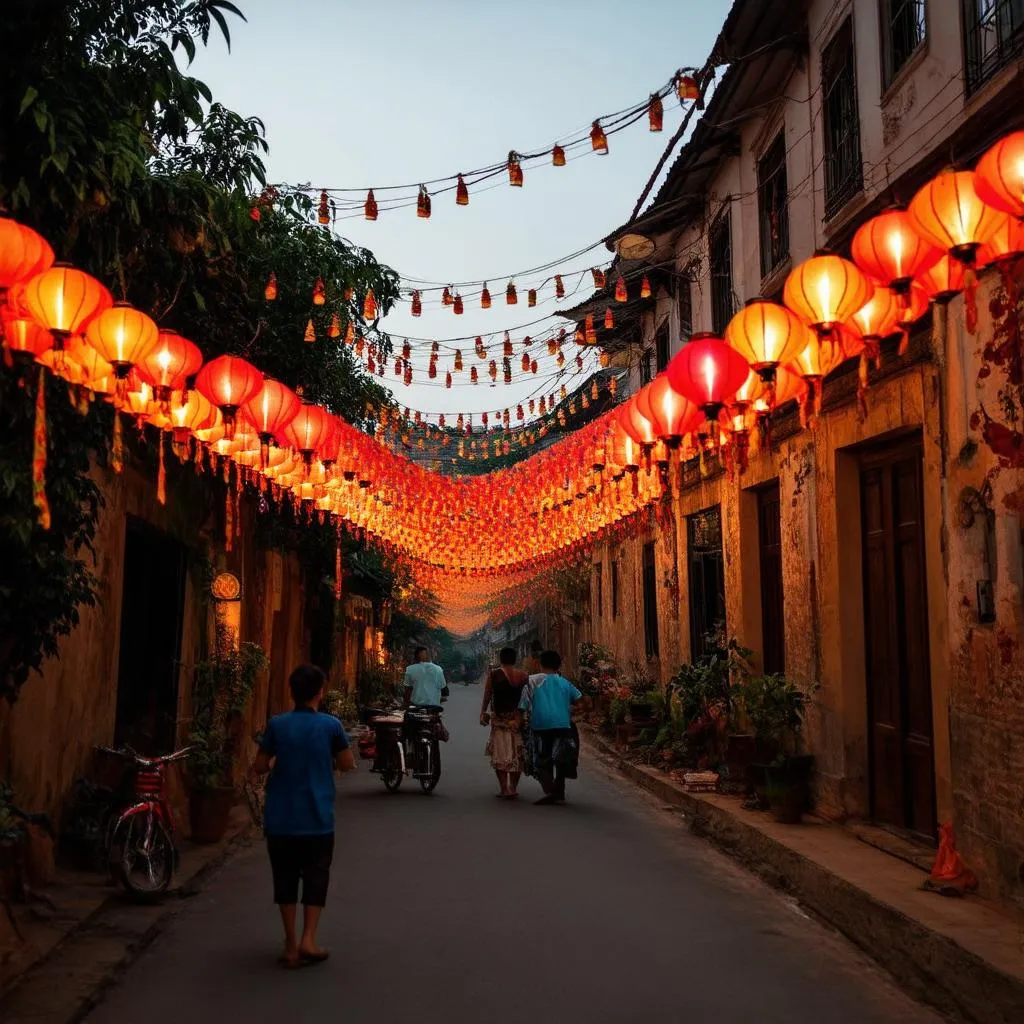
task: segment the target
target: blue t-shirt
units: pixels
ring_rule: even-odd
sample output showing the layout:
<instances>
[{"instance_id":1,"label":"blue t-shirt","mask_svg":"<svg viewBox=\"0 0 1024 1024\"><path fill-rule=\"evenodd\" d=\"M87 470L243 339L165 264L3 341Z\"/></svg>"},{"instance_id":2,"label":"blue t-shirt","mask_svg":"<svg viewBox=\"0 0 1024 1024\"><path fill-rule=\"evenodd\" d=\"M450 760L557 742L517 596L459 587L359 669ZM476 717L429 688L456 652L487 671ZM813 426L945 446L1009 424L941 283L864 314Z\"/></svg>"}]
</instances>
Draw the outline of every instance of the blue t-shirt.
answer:
<instances>
[{"instance_id":1,"label":"blue t-shirt","mask_svg":"<svg viewBox=\"0 0 1024 1024\"><path fill-rule=\"evenodd\" d=\"M326 835L334 832L334 757L349 746L349 740L339 720L333 716L306 707L273 717L265 730L260 746L261 751L275 758L267 786L264 816L265 830L268 835Z\"/></svg>"},{"instance_id":2,"label":"blue t-shirt","mask_svg":"<svg viewBox=\"0 0 1024 1024\"><path fill-rule=\"evenodd\" d=\"M540 678L536 676L531 677L530 685L525 687L519 706L521 710L530 711L530 728L535 731L554 729L568 729L571 725L570 708L572 703L582 697L581 692L570 682L559 674L549 673Z\"/></svg>"},{"instance_id":3,"label":"blue t-shirt","mask_svg":"<svg viewBox=\"0 0 1024 1024\"><path fill-rule=\"evenodd\" d=\"M441 700L441 692L446 684L443 670L433 662L417 662L408 666L405 673L404 686L412 689L411 703L415 705L430 706L440 706Z\"/></svg>"}]
</instances>

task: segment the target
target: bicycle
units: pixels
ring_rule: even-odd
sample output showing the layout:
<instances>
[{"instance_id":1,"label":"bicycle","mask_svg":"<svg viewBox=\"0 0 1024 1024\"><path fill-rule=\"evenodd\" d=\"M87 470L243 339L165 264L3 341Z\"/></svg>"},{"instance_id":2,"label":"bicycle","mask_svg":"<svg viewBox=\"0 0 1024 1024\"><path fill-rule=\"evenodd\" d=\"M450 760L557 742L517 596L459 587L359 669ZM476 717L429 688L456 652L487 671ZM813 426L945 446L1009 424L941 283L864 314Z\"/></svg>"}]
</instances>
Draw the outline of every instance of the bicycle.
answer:
<instances>
[{"instance_id":1,"label":"bicycle","mask_svg":"<svg viewBox=\"0 0 1024 1024\"><path fill-rule=\"evenodd\" d=\"M132 786L134 799L111 818L106 843L106 859L112 874L133 897L149 899L161 896L169 890L179 855L174 842L175 825L166 790L166 765L187 758L192 748L185 748L172 754L154 758L143 758L128 746L121 751L99 746L99 751L118 758L125 762L133 773Z\"/></svg>"}]
</instances>

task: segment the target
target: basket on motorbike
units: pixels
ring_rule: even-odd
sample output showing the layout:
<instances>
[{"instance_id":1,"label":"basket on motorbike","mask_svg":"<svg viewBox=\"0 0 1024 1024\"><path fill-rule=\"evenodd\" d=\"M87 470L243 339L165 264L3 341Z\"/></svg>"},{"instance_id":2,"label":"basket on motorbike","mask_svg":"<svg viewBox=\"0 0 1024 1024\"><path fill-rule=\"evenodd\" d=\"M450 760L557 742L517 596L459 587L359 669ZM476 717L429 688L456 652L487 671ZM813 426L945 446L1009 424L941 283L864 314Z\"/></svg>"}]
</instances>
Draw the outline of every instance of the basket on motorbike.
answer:
<instances>
[{"instance_id":1,"label":"basket on motorbike","mask_svg":"<svg viewBox=\"0 0 1024 1024\"><path fill-rule=\"evenodd\" d=\"M372 737L374 761L373 770L380 771L385 767L380 761L382 751L386 751L390 745L396 742L401 742L403 723L403 715L380 715L372 718L370 724L373 730Z\"/></svg>"}]
</instances>

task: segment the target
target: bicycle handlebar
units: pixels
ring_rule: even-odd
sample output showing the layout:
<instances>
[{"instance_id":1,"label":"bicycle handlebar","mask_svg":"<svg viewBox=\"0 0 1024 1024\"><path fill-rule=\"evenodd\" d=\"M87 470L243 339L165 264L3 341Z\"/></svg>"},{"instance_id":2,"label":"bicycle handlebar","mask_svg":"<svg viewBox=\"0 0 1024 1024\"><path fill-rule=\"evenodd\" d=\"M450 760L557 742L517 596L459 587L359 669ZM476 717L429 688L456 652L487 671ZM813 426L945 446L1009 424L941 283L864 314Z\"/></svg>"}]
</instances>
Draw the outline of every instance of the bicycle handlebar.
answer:
<instances>
[{"instance_id":1,"label":"bicycle handlebar","mask_svg":"<svg viewBox=\"0 0 1024 1024\"><path fill-rule=\"evenodd\" d=\"M193 748L189 746L170 754L154 757L143 757L127 744L121 750L103 746L97 746L94 750L128 761L132 761L138 764L171 763L188 757Z\"/></svg>"}]
</instances>

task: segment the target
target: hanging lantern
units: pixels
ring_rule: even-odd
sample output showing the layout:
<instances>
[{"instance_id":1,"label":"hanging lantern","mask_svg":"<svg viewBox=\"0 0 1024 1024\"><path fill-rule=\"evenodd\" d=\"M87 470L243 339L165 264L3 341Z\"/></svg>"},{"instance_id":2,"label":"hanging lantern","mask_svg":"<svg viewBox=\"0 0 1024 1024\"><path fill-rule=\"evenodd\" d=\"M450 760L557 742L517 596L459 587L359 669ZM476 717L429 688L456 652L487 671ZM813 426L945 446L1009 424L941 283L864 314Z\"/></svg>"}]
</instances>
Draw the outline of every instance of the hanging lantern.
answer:
<instances>
[{"instance_id":1,"label":"hanging lantern","mask_svg":"<svg viewBox=\"0 0 1024 1024\"><path fill-rule=\"evenodd\" d=\"M767 384L771 384L780 365L788 362L807 346L810 331L797 316L785 307L764 299L753 299L732 318L724 333L724 340L741 355Z\"/></svg>"},{"instance_id":2,"label":"hanging lantern","mask_svg":"<svg viewBox=\"0 0 1024 1024\"><path fill-rule=\"evenodd\" d=\"M139 362L156 346L158 339L158 327L150 317L126 303L118 302L113 307L102 312L89 321L86 331L87 341L112 365L119 380L124 380L134 365Z\"/></svg>"},{"instance_id":3,"label":"hanging lantern","mask_svg":"<svg viewBox=\"0 0 1024 1024\"><path fill-rule=\"evenodd\" d=\"M350 320L346 326L344 340L344 344L351 346L355 340L355 328L354 323Z\"/></svg>"},{"instance_id":4,"label":"hanging lantern","mask_svg":"<svg viewBox=\"0 0 1024 1024\"><path fill-rule=\"evenodd\" d=\"M171 403L170 420L174 441L179 444L186 442L193 431L216 428L221 415L200 392L193 389L183 401L180 397Z\"/></svg>"},{"instance_id":5,"label":"hanging lantern","mask_svg":"<svg viewBox=\"0 0 1024 1024\"><path fill-rule=\"evenodd\" d=\"M53 335L30 317L17 317L4 315L2 320L4 347L8 352L21 357L26 361L34 360L53 347Z\"/></svg>"},{"instance_id":6,"label":"hanging lantern","mask_svg":"<svg viewBox=\"0 0 1024 1024\"><path fill-rule=\"evenodd\" d=\"M851 248L852 258L861 270L890 288L900 297L905 297L909 292L911 280L938 262L943 252L918 233L909 214L901 210L891 210L872 218L855 233Z\"/></svg>"},{"instance_id":7,"label":"hanging lantern","mask_svg":"<svg viewBox=\"0 0 1024 1024\"><path fill-rule=\"evenodd\" d=\"M225 355L206 363L199 372L196 379L196 388L222 413L228 436L232 437L235 416L239 407L258 392L263 382L263 376L257 368L240 357Z\"/></svg>"},{"instance_id":8,"label":"hanging lantern","mask_svg":"<svg viewBox=\"0 0 1024 1024\"><path fill-rule=\"evenodd\" d=\"M478 371L476 365L471 367L470 375L471 383L476 384L478 383Z\"/></svg>"},{"instance_id":9,"label":"hanging lantern","mask_svg":"<svg viewBox=\"0 0 1024 1024\"><path fill-rule=\"evenodd\" d=\"M113 305L113 299L108 290L93 277L67 264L59 263L27 280L21 299L32 317L53 334L55 351L61 351L66 339L81 330L90 319Z\"/></svg>"},{"instance_id":10,"label":"hanging lantern","mask_svg":"<svg viewBox=\"0 0 1024 1024\"><path fill-rule=\"evenodd\" d=\"M607 331L613 329L614 325L614 316L611 308L609 306L606 310L604 317L604 327Z\"/></svg>"},{"instance_id":11,"label":"hanging lantern","mask_svg":"<svg viewBox=\"0 0 1024 1024\"><path fill-rule=\"evenodd\" d=\"M623 428L644 451L648 452L658 438L653 420L648 417L638 405L638 395L634 395L623 405L620 416L620 421Z\"/></svg>"},{"instance_id":12,"label":"hanging lantern","mask_svg":"<svg viewBox=\"0 0 1024 1024\"><path fill-rule=\"evenodd\" d=\"M901 320L902 312L896 295L890 288L875 284L870 300L850 318L850 324L865 341L871 343L876 347L881 340L895 332Z\"/></svg>"},{"instance_id":13,"label":"hanging lantern","mask_svg":"<svg viewBox=\"0 0 1024 1024\"><path fill-rule=\"evenodd\" d=\"M844 346L844 333L840 330L835 330L830 336L812 338L806 347L789 366L801 376L807 386L804 404L801 411L802 422L806 424L807 420L815 418L820 410L822 381L845 361L849 354Z\"/></svg>"},{"instance_id":14,"label":"hanging lantern","mask_svg":"<svg viewBox=\"0 0 1024 1024\"><path fill-rule=\"evenodd\" d=\"M1016 216L1006 214L1001 218L1000 225L995 233L978 251L976 259L980 268L1010 260L1024 253L1024 222Z\"/></svg>"},{"instance_id":15,"label":"hanging lantern","mask_svg":"<svg viewBox=\"0 0 1024 1024\"><path fill-rule=\"evenodd\" d=\"M644 274L641 285L640 294L641 299L647 299L651 297L652 291L649 280L646 274Z\"/></svg>"},{"instance_id":16,"label":"hanging lantern","mask_svg":"<svg viewBox=\"0 0 1024 1024\"><path fill-rule=\"evenodd\" d=\"M452 375L450 371L446 373L446 380L445 385L447 389L451 389L453 381Z\"/></svg>"},{"instance_id":17,"label":"hanging lantern","mask_svg":"<svg viewBox=\"0 0 1024 1024\"><path fill-rule=\"evenodd\" d=\"M513 354L513 344L511 340L509 331L507 329L504 333L503 346L503 356L508 357Z\"/></svg>"},{"instance_id":18,"label":"hanging lantern","mask_svg":"<svg viewBox=\"0 0 1024 1024\"><path fill-rule=\"evenodd\" d=\"M538 363L535 359L531 361L530 368L530 372L535 375L538 371Z\"/></svg>"},{"instance_id":19,"label":"hanging lantern","mask_svg":"<svg viewBox=\"0 0 1024 1024\"><path fill-rule=\"evenodd\" d=\"M566 162L566 157L564 149L560 145L555 144L552 150L552 165L558 167L565 166Z\"/></svg>"},{"instance_id":20,"label":"hanging lantern","mask_svg":"<svg viewBox=\"0 0 1024 1024\"><path fill-rule=\"evenodd\" d=\"M276 437L282 436L285 429L297 416L302 406L299 396L293 391L279 382L270 378L264 378L260 389L239 408L243 419L255 429L261 445L265 447Z\"/></svg>"},{"instance_id":21,"label":"hanging lantern","mask_svg":"<svg viewBox=\"0 0 1024 1024\"><path fill-rule=\"evenodd\" d=\"M464 304L460 293L455 294L453 304L453 311L455 315L462 315L464 311Z\"/></svg>"},{"instance_id":22,"label":"hanging lantern","mask_svg":"<svg viewBox=\"0 0 1024 1024\"><path fill-rule=\"evenodd\" d=\"M454 365L454 370L458 372L462 371L463 367L463 359L462 355L461 350L456 350L455 354Z\"/></svg>"},{"instance_id":23,"label":"hanging lantern","mask_svg":"<svg viewBox=\"0 0 1024 1024\"><path fill-rule=\"evenodd\" d=\"M918 192L910 203L909 212L915 228L922 236L951 256L969 266L973 265L977 250L997 232L999 225L999 211L985 204L978 196L975 187L976 175L969 171L946 171L933 179Z\"/></svg>"},{"instance_id":24,"label":"hanging lantern","mask_svg":"<svg viewBox=\"0 0 1024 1024\"><path fill-rule=\"evenodd\" d=\"M372 321L377 319L378 312L376 299L372 287L366 293L363 305L363 318L368 321Z\"/></svg>"},{"instance_id":25,"label":"hanging lantern","mask_svg":"<svg viewBox=\"0 0 1024 1024\"><path fill-rule=\"evenodd\" d=\"M917 281L924 289L930 299L940 305L944 305L966 288L966 271L963 263L944 254L938 262L918 277Z\"/></svg>"},{"instance_id":26,"label":"hanging lantern","mask_svg":"<svg viewBox=\"0 0 1024 1024\"><path fill-rule=\"evenodd\" d=\"M987 205L1018 218L1024 218L1024 132L1018 131L1005 136L984 154L975 169L975 187L979 198Z\"/></svg>"},{"instance_id":27,"label":"hanging lantern","mask_svg":"<svg viewBox=\"0 0 1024 1024\"><path fill-rule=\"evenodd\" d=\"M587 314L585 319L584 334L584 343L587 345L596 345L597 341L596 331L594 323L594 318L593 314Z\"/></svg>"},{"instance_id":28,"label":"hanging lantern","mask_svg":"<svg viewBox=\"0 0 1024 1024\"><path fill-rule=\"evenodd\" d=\"M442 293L442 306L451 306L454 301L451 289L449 286L445 286Z\"/></svg>"},{"instance_id":29,"label":"hanging lantern","mask_svg":"<svg viewBox=\"0 0 1024 1024\"><path fill-rule=\"evenodd\" d=\"M677 76L676 81L676 88L678 97L681 103L686 102L697 101L700 97L700 92L696 78L693 74L680 72Z\"/></svg>"},{"instance_id":30,"label":"hanging lantern","mask_svg":"<svg viewBox=\"0 0 1024 1024\"><path fill-rule=\"evenodd\" d=\"M532 308L536 306L537 302L537 293L535 289L532 288L528 290L528 307Z\"/></svg>"},{"instance_id":31,"label":"hanging lantern","mask_svg":"<svg viewBox=\"0 0 1024 1024\"><path fill-rule=\"evenodd\" d=\"M506 301L507 305L513 305L517 304L517 292L514 284L511 280L507 285L506 294Z\"/></svg>"},{"instance_id":32,"label":"hanging lantern","mask_svg":"<svg viewBox=\"0 0 1024 1024\"><path fill-rule=\"evenodd\" d=\"M508 157L507 166L509 178L509 184L514 187L523 187L523 172L519 156L515 151L511 151Z\"/></svg>"},{"instance_id":33,"label":"hanging lantern","mask_svg":"<svg viewBox=\"0 0 1024 1024\"><path fill-rule=\"evenodd\" d=\"M378 206L372 189L369 189L364 208L364 215L366 220L371 221L376 221L378 216Z\"/></svg>"},{"instance_id":34,"label":"hanging lantern","mask_svg":"<svg viewBox=\"0 0 1024 1024\"><path fill-rule=\"evenodd\" d=\"M410 314L415 317L421 316L422 312L422 304L420 291L416 290L412 293Z\"/></svg>"},{"instance_id":35,"label":"hanging lantern","mask_svg":"<svg viewBox=\"0 0 1024 1024\"><path fill-rule=\"evenodd\" d=\"M607 155L608 151L608 143L606 135L600 124L600 120L595 120L592 126L590 136L593 151L600 155Z\"/></svg>"},{"instance_id":36,"label":"hanging lantern","mask_svg":"<svg viewBox=\"0 0 1024 1024\"><path fill-rule=\"evenodd\" d=\"M521 362L521 366L524 373L529 372L531 363L530 357L528 353L524 351Z\"/></svg>"},{"instance_id":37,"label":"hanging lantern","mask_svg":"<svg viewBox=\"0 0 1024 1024\"><path fill-rule=\"evenodd\" d=\"M565 297L565 289L562 277L561 275L556 274L554 278L556 298L561 299Z\"/></svg>"},{"instance_id":38,"label":"hanging lantern","mask_svg":"<svg viewBox=\"0 0 1024 1024\"><path fill-rule=\"evenodd\" d=\"M332 434L336 430L334 419L326 410L316 404L302 403L296 414L283 428L279 438L299 453L307 467L311 465L313 458L330 439Z\"/></svg>"},{"instance_id":39,"label":"hanging lantern","mask_svg":"<svg viewBox=\"0 0 1024 1024\"><path fill-rule=\"evenodd\" d=\"M314 325L311 317L307 322L304 334L304 341L307 343L314 343L316 340L316 334Z\"/></svg>"},{"instance_id":40,"label":"hanging lantern","mask_svg":"<svg viewBox=\"0 0 1024 1024\"><path fill-rule=\"evenodd\" d=\"M484 282L481 294L481 308L486 309L491 308L492 300L490 291L486 282Z\"/></svg>"},{"instance_id":41,"label":"hanging lantern","mask_svg":"<svg viewBox=\"0 0 1024 1024\"><path fill-rule=\"evenodd\" d=\"M332 316L328 332L329 338L334 339L341 337L342 332L340 319L337 313L333 313Z\"/></svg>"},{"instance_id":42,"label":"hanging lantern","mask_svg":"<svg viewBox=\"0 0 1024 1024\"><path fill-rule=\"evenodd\" d=\"M695 333L670 362L666 371L669 381L677 392L701 408L709 421L717 421L720 412L746 380L750 369L747 359L726 342L709 333Z\"/></svg>"},{"instance_id":43,"label":"hanging lantern","mask_svg":"<svg viewBox=\"0 0 1024 1024\"><path fill-rule=\"evenodd\" d=\"M834 327L849 319L871 296L871 283L865 274L853 263L833 254L819 254L798 265L788 276L784 288L784 303L821 336L829 335Z\"/></svg>"},{"instance_id":44,"label":"hanging lantern","mask_svg":"<svg viewBox=\"0 0 1024 1024\"><path fill-rule=\"evenodd\" d=\"M467 186L461 173L457 175L456 200L457 205L465 206L469 204L469 195Z\"/></svg>"},{"instance_id":45,"label":"hanging lantern","mask_svg":"<svg viewBox=\"0 0 1024 1024\"><path fill-rule=\"evenodd\" d=\"M421 184L419 190L417 201L417 218L429 219L431 215L431 199L425 186Z\"/></svg>"},{"instance_id":46,"label":"hanging lantern","mask_svg":"<svg viewBox=\"0 0 1024 1024\"><path fill-rule=\"evenodd\" d=\"M610 364L610 354L606 351L602 351L599 356L599 364L601 368L607 368Z\"/></svg>"},{"instance_id":47,"label":"hanging lantern","mask_svg":"<svg viewBox=\"0 0 1024 1024\"><path fill-rule=\"evenodd\" d=\"M185 387L188 379L198 372L203 362L202 353L196 345L172 330L160 329L156 344L135 366L136 373L154 388L156 400L165 404L169 401L172 393Z\"/></svg>"},{"instance_id":48,"label":"hanging lantern","mask_svg":"<svg viewBox=\"0 0 1024 1024\"><path fill-rule=\"evenodd\" d=\"M651 132L659 132L663 130L663 120L664 112L663 103L660 96L655 93L650 96L648 107L649 128Z\"/></svg>"},{"instance_id":49,"label":"hanging lantern","mask_svg":"<svg viewBox=\"0 0 1024 1024\"><path fill-rule=\"evenodd\" d=\"M604 271L599 268L592 268L591 272L595 289L603 289L606 285L606 276Z\"/></svg>"},{"instance_id":50,"label":"hanging lantern","mask_svg":"<svg viewBox=\"0 0 1024 1024\"><path fill-rule=\"evenodd\" d=\"M0 215L0 304L2 304L7 291L16 284L49 270L54 264L54 253L48 242L36 231L5 215Z\"/></svg>"},{"instance_id":51,"label":"hanging lantern","mask_svg":"<svg viewBox=\"0 0 1024 1024\"><path fill-rule=\"evenodd\" d=\"M617 277L615 292L615 298L617 302L624 303L628 300L628 294L625 281L621 273Z\"/></svg>"},{"instance_id":52,"label":"hanging lantern","mask_svg":"<svg viewBox=\"0 0 1024 1024\"><path fill-rule=\"evenodd\" d=\"M497 366L496 362L493 358L489 363L489 368L488 370L491 381L496 381L497 377Z\"/></svg>"},{"instance_id":53,"label":"hanging lantern","mask_svg":"<svg viewBox=\"0 0 1024 1024\"><path fill-rule=\"evenodd\" d=\"M266 301L275 301L278 296L278 287L276 273L271 270L264 291L264 296Z\"/></svg>"},{"instance_id":54,"label":"hanging lantern","mask_svg":"<svg viewBox=\"0 0 1024 1024\"><path fill-rule=\"evenodd\" d=\"M326 294L324 282L322 277L318 277L314 285L312 297L313 305L322 306L326 303Z\"/></svg>"}]
</instances>

